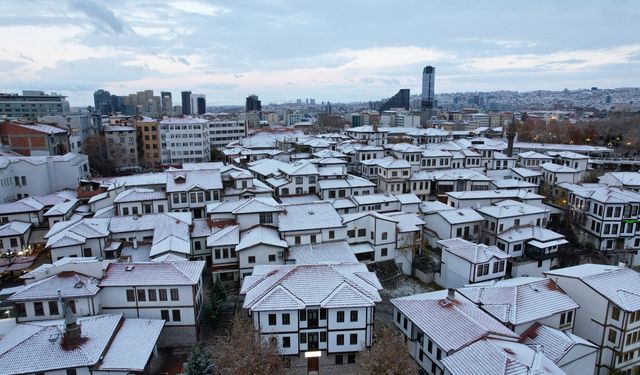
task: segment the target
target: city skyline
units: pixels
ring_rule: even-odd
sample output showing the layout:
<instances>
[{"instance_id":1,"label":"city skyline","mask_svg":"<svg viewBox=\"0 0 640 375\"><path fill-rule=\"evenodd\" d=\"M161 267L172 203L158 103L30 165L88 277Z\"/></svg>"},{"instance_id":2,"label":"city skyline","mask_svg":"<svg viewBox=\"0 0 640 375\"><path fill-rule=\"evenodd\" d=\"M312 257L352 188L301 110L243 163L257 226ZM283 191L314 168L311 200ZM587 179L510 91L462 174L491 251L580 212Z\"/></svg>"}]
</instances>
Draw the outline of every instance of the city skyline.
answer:
<instances>
[{"instance_id":1,"label":"city skyline","mask_svg":"<svg viewBox=\"0 0 640 375\"><path fill-rule=\"evenodd\" d=\"M189 1L172 2L112 1L107 5L92 1L71 0L62 3L45 1L22 4L1 1L0 31L12 37L0 47L0 92L17 92L26 89L61 92L75 106L92 105L94 91L101 88L120 95L147 89L173 92L174 100L182 90L205 94L209 105L232 104L242 105L249 94L256 93L265 103L290 101L300 98L315 98L319 101L346 102L389 98L400 89L407 88L420 95L423 66L432 65L438 69L436 92L512 90L527 91L539 89L558 90L596 86L606 88L640 86L640 43L636 40L640 27L633 20L638 14L635 3L606 1L588 7L578 1L514 4L504 1L473 2L455 1L444 4L405 1L398 3L377 5L376 10L363 13L361 6L341 3L308 4L303 11L290 2L254 3Z\"/></svg>"}]
</instances>

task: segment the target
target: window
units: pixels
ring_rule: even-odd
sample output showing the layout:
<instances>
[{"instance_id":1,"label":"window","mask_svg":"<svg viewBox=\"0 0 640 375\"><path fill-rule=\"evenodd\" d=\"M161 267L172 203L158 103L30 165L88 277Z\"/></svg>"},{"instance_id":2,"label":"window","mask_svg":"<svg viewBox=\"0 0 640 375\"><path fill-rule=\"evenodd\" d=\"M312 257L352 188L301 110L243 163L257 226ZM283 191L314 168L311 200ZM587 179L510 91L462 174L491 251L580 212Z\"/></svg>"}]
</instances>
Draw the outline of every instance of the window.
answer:
<instances>
[{"instance_id":1,"label":"window","mask_svg":"<svg viewBox=\"0 0 640 375\"><path fill-rule=\"evenodd\" d=\"M355 230L348 230L347 232L347 236L350 238L354 238L355 236Z\"/></svg>"},{"instance_id":2,"label":"window","mask_svg":"<svg viewBox=\"0 0 640 375\"><path fill-rule=\"evenodd\" d=\"M272 254L271 253L268 257L268 261L271 262L275 262L276 260L276 255Z\"/></svg>"},{"instance_id":3,"label":"window","mask_svg":"<svg viewBox=\"0 0 640 375\"><path fill-rule=\"evenodd\" d=\"M76 369L67 369L66 371L66 375L77 375L77 373Z\"/></svg>"},{"instance_id":4,"label":"window","mask_svg":"<svg viewBox=\"0 0 640 375\"><path fill-rule=\"evenodd\" d=\"M155 289L149 289L147 290L148 296L148 300L151 301L155 301L157 300L156 291Z\"/></svg>"},{"instance_id":5,"label":"window","mask_svg":"<svg viewBox=\"0 0 640 375\"><path fill-rule=\"evenodd\" d=\"M49 310L49 314L52 315L58 315L59 313L58 301L49 301L48 304Z\"/></svg>"},{"instance_id":6,"label":"window","mask_svg":"<svg viewBox=\"0 0 640 375\"><path fill-rule=\"evenodd\" d=\"M348 354L347 357L347 362L350 364L354 364L355 362L355 354Z\"/></svg>"},{"instance_id":7,"label":"window","mask_svg":"<svg viewBox=\"0 0 640 375\"><path fill-rule=\"evenodd\" d=\"M268 317L268 324L271 326L276 325L276 314L269 314Z\"/></svg>"},{"instance_id":8,"label":"window","mask_svg":"<svg viewBox=\"0 0 640 375\"><path fill-rule=\"evenodd\" d=\"M282 324L285 325L289 325L290 323L290 314L288 313L283 313L282 316Z\"/></svg>"},{"instance_id":9,"label":"window","mask_svg":"<svg viewBox=\"0 0 640 375\"><path fill-rule=\"evenodd\" d=\"M41 302L34 302L34 308L36 317L37 316L43 316L44 314L44 310L43 303Z\"/></svg>"},{"instance_id":10,"label":"window","mask_svg":"<svg viewBox=\"0 0 640 375\"><path fill-rule=\"evenodd\" d=\"M266 212L268 213L260 213L260 223L263 224L268 224L273 223L273 214L270 212Z\"/></svg>"},{"instance_id":11,"label":"window","mask_svg":"<svg viewBox=\"0 0 640 375\"><path fill-rule=\"evenodd\" d=\"M358 237L362 237L366 236L366 229L358 229Z\"/></svg>"},{"instance_id":12,"label":"window","mask_svg":"<svg viewBox=\"0 0 640 375\"><path fill-rule=\"evenodd\" d=\"M330 230L328 233L329 239L334 239L335 237L335 232L334 230Z\"/></svg>"},{"instance_id":13,"label":"window","mask_svg":"<svg viewBox=\"0 0 640 375\"><path fill-rule=\"evenodd\" d=\"M344 311L337 311L337 316L336 318L337 322L344 322L345 318Z\"/></svg>"},{"instance_id":14,"label":"window","mask_svg":"<svg viewBox=\"0 0 640 375\"><path fill-rule=\"evenodd\" d=\"M137 290L138 300L141 301L146 301L146 294L144 289L139 289Z\"/></svg>"},{"instance_id":15,"label":"window","mask_svg":"<svg viewBox=\"0 0 640 375\"><path fill-rule=\"evenodd\" d=\"M169 310L161 310L161 319L166 320L164 321L169 321Z\"/></svg>"},{"instance_id":16,"label":"window","mask_svg":"<svg viewBox=\"0 0 640 375\"><path fill-rule=\"evenodd\" d=\"M403 323L403 329L405 329L405 331L408 327L408 320L405 316L404 318Z\"/></svg>"},{"instance_id":17,"label":"window","mask_svg":"<svg viewBox=\"0 0 640 375\"><path fill-rule=\"evenodd\" d=\"M303 177L296 177L295 179L295 183L299 185L302 184L303 184Z\"/></svg>"},{"instance_id":18,"label":"window","mask_svg":"<svg viewBox=\"0 0 640 375\"><path fill-rule=\"evenodd\" d=\"M310 235L310 242L311 244L315 244L316 242L316 235Z\"/></svg>"},{"instance_id":19,"label":"window","mask_svg":"<svg viewBox=\"0 0 640 375\"><path fill-rule=\"evenodd\" d=\"M383 239L381 240L387 240L388 237L388 233L386 232L382 232L381 238Z\"/></svg>"},{"instance_id":20,"label":"window","mask_svg":"<svg viewBox=\"0 0 640 375\"><path fill-rule=\"evenodd\" d=\"M127 289L126 292L126 296L127 302L131 302L135 301L135 293L133 289Z\"/></svg>"},{"instance_id":21,"label":"window","mask_svg":"<svg viewBox=\"0 0 640 375\"><path fill-rule=\"evenodd\" d=\"M388 249L386 248L382 248L381 251L381 257L386 257L388 254Z\"/></svg>"},{"instance_id":22,"label":"window","mask_svg":"<svg viewBox=\"0 0 640 375\"><path fill-rule=\"evenodd\" d=\"M442 352L440 348L437 349L437 354L436 356L437 360L441 360L442 356Z\"/></svg>"},{"instance_id":23,"label":"window","mask_svg":"<svg viewBox=\"0 0 640 375\"><path fill-rule=\"evenodd\" d=\"M325 335L327 335L326 331L321 331L320 334L320 342L326 342L327 340L327 336Z\"/></svg>"},{"instance_id":24,"label":"window","mask_svg":"<svg viewBox=\"0 0 640 375\"><path fill-rule=\"evenodd\" d=\"M171 300L174 301L178 301L179 299L179 293L178 289L173 288L175 289L170 289Z\"/></svg>"},{"instance_id":25,"label":"window","mask_svg":"<svg viewBox=\"0 0 640 375\"><path fill-rule=\"evenodd\" d=\"M248 259L248 263L252 264L256 262L255 260L255 256L249 256Z\"/></svg>"},{"instance_id":26,"label":"window","mask_svg":"<svg viewBox=\"0 0 640 375\"><path fill-rule=\"evenodd\" d=\"M214 255L215 259L220 259L221 257L221 250L219 249L215 249L214 251Z\"/></svg>"},{"instance_id":27,"label":"window","mask_svg":"<svg viewBox=\"0 0 640 375\"><path fill-rule=\"evenodd\" d=\"M307 342L307 334L303 332L304 333L300 333L299 338L300 336L300 343L302 344L306 344Z\"/></svg>"},{"instance_id":28,"label":"window","mask_svg":"<svg viewBox=\"0 0 640 375\"><path fill-rule=\"evenodd\" d=\"M24 303L16 303L15 306L16 313L17 317L26 317L26 308Z\"/></svg>"},{"instance_id":29,"label":"window","mask_svg":"<svg viewBox=\"0 0 640 375\"><path fill-rule=\"evenodd\" d=\"M181 321L181 317L180 310L172 310L172 319L177 322Z\"/></svg>"},{"instance_id":30,"label":"window","mask_svg":"<svg viewBox=\"0 0 640 375\"><path fill-rule=\"evenodd\" d=\"M396 322L399 323L401 322L401 315L400 311L397 311L396 314Z\"/></svg>"},{"instance_id":31,"label":"window","mask_svg":"<svg viewBox=\"0 0 640 375\"><path fill-rule=\"evenodd\" d=\"M358 312L357 310L354 310L350 311L350 320L351 322L355 322L358 321Z\"/></svg>"},{"instance_id":32,"label":"window","mask_svg":"<svg viewBox=\"0 0 640 375\"><path fill-rule=\"evenodd\" d=\"M294 241L296 245L300 245L301 243L301 237L299 236L295 236L294 239Z\"/></svg>"},{"instance_id":33,"label":"window","mask_svg":"<svg viewBox=\"0 0 640 375\"><path fill-rule=\"evenodd\" d=\"M477 266L477 277L488 275L489 265L490 264L483 264Z\"/></svg>"},{"instance_id":34,"label":"window","mask_svg":"<svg viewBox=\"0 0 640 375\"><path fill-rule=\"evenodd\" d=\"M615 343L617 338L617 333L614 329L610 329L608 335L608 341L612 343Z\"/></svg>"},{"instance_id":35,"label":"window","mask_svg":"<svg viewBox=\"0 0 640 375\"><path fill-rule=\"evenodd\" d=\"M343 334L339 334L337 335L336 336L336 345L340 346L344 345L344 336Z\"/></svg>"},{"instance_id":36,"label":"window","mask_svg":"<svg viewBox=\"0 0 640 375\"><path fill-rule=\"evenodd\" d=\"M159 300L162 301L167 301L167 290L165 289L160 289L158 290L159 294Z\"/></svg>"},{"instance_id":37,"label":"window","mask_svg":"<svg viewBox=\"0 0 640 375\"><path fill-rule=\"evenodd\" d=\"M612 310L612 319L618 321L620 318L620 310L619 308L614 306Z\"/></svg>"},{"instance_id":38,"label":"window","mask_svg":"<svg viewBox=\"0 0 640 375\"><path fill-rule=\"evenodd\" d=\"M357 334L353 333L351 334L350 335L350 345L357 345L357 341L358 337Z\"/></svg>"},{"instance_id":39,"label":"window","mask_svg":"<svg viewBox=\"0 0 640 375\"><path fill-rule=\"evenodd\" d=\"M336 355L335 358L335 364L338 365L342 365L343 363L343 356L341 355Z\"/></svg>"},{"instance_id":40,"label":"window","mask_svg":"<svg viewBox=\"0 0 640 375\"><path fill-rule=\"evenodd\" d=\"M428 352L431 353L432 353L433 349L433 343L429 338L428 343Z\"/></svg>"},{"instance_id":41,"label":"window","mask_svg":"<svg viewBox=\"0 0 640 375\"><path fill-rule=\"evenodd\" d=\"M299 320L302 321L306 321L306 310L300 310L299 315Z\"/></svg>"},{"instance_id":42,"label":"window","mask_svg":"<svg viewBox=\"0 0 640 375\"><path fill-rule=\"evenodd\" d=\"M572 322L573 316L573 311L569 311L561 314L560 319L560 327L566 326L570 326Z\"/></svg>"},{"instance_id":43,"label":"window","mask_svg":"<svg viewBox=\"0 0 640 375\"><path fill-rule=\"evenodd\" d=\"M290 337L286 336L282 338L282 344L283 348L290 348L291 344L290 339Z\"/></svg>"},{"instance_id":44,"label":"window","mask_svg":"<svg viewBox=\"0 0 640 375\"><path fill-rule=\"evenodd\" d=\"M323 308L321 308L320 311L320 320L326 320L327 318L327 310Z\"/></svg>"},{"instance_id":45,"label":"window","mask_svg":"<svg viewBox=\"0 0 640 375\"><path fill-rule=\"evenodd\" d=\"M68 300L68 303L71 310L75 315L76 313L76 309L75 300Z\"/></svg>"}]
</instances>

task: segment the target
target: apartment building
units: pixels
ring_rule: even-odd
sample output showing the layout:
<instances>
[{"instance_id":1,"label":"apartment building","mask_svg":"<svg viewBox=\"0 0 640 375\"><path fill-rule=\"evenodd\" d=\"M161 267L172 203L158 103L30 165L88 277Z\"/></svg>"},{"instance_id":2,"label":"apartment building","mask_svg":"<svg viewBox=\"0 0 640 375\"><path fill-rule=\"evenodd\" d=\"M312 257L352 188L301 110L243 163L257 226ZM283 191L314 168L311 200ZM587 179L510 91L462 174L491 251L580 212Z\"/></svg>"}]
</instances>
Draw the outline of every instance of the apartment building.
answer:
<instances>
[{"instance_id":1,"label":"apartment building","mask_svg":"<svg viewBox=\"0 0 640 375\"><path fill-rule=\"evenodd\" d=\"M205 162L210 160L210 138L208 121L203 119L198 119L188 116L174 117L160 121L161 159L161 163L166 164L176 164Z\"/></svg>"},{"instance_id":2,"label":"apartment building","mask_svg":"<svg viewBox=\"0 0 640 375\"><path fill-rule=\"evenodd\" d=\"M112 125L103 127L109 159L113 162L116 168L124 170L139 166L138 157L138 145L136 129L134 127L115 125Z\"/></svg>"}]
</instances>

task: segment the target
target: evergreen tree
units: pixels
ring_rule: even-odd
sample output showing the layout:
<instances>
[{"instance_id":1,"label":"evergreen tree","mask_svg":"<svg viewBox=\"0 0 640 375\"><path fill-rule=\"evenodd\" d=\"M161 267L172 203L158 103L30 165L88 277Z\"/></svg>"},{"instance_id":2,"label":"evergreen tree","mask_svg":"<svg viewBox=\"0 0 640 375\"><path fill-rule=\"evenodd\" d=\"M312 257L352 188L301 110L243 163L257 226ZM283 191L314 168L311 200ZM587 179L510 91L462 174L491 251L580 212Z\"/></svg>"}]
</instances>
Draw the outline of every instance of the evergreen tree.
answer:
<instances>
[{"instance_id":1,"label":"evergreen tree","mask_svg":"<svg viewBox=\"0 0 640 375\"><path fill-rule=\"evenodd\" d=\"M185 373L187 375L213 375L213 366L210 359L209 353L204 349L200 343L197 343L192 346L190 355L186 366Z\"/></svg>"}]
</instances>

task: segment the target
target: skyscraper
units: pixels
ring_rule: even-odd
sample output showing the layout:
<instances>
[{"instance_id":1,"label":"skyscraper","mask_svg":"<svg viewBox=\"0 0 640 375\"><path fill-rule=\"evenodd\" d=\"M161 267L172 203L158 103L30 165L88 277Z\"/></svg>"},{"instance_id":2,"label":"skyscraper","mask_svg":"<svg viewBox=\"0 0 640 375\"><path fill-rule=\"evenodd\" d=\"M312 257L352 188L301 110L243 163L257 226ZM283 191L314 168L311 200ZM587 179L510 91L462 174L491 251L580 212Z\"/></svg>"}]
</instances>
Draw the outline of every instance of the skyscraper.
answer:
<instances>
[{"instance_id":1,"label":"skyscraper","mask_svg":"<svg viewBox=\"0 0 640 375\"><path fill-rule=\"evenodd\" d=\"M161 92L161 106L162 114L167 115L171 115L173 112L172 96L171 92Z\"/></svg>"},{"instance_id":2,"label":"skyscraper","mask_svg":"<svg viewBox=\"0 0 640 375\"><path fill-rule=\"evenodd\" d=\"M251 95L246 98L246 112L257 111L261 111L261 101L259 100L257 95Z\"/></svg>"},{"instance_id":3,"label":"skyscraper","mask_svg":"<svg viewBox=\"0 0 640 375\"><path fill-rule=\"evenodd\" d=\"M400 89L399 92L382 104L382 106L378 109L380 112L392 109L393 108L403 108L409 111L410 101L410 89Z\"/></svg>"},{"instance_id":4,"label":"skyscraper","mask_svg":"<svg viewBox=\"0 0 640 375\"><path fill-rule=\"evenodd\" d=\"M182 114L185 115L190 115L192 114L191 105L191 91L182 91L181 95L182 107Z\"/></svg>"},{"instance_id":5,"label":"skyscraper","mask_svg":"<svg viewBox=\"0 0 640 375\"><path fill-rule=\"evenodd\" d=\"M204 94L191 94L191 110L192 114L196 114L201 115L205 113L206 111L206 98Z\"/></svg>"},{"instance_id":6,"label":"skyscraper","mask_svg":"<svg viewBox=\"0 0 640 375\"><path fill-rule=\"evenodd\" d=\"M97 112L104 115L109 115L112 111L111 95L110 92L102 89L100 89L94 92L94 107Z\"/></svg>"},{"instance_id":7,"label":"skyscraper","mask_svg":"<svg viewBox=\"0 0 640 375\"><path fill-rule=\"evenodd\" d=\"M423 68L422 85L422 89L421 106L423 110L429 110L433 109L434 105L434 93L435 71L435 67L431 66L427 66Z\"/></svg>"}]
</instances>

